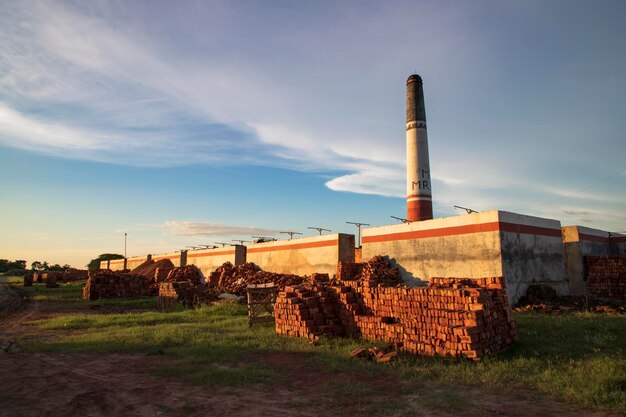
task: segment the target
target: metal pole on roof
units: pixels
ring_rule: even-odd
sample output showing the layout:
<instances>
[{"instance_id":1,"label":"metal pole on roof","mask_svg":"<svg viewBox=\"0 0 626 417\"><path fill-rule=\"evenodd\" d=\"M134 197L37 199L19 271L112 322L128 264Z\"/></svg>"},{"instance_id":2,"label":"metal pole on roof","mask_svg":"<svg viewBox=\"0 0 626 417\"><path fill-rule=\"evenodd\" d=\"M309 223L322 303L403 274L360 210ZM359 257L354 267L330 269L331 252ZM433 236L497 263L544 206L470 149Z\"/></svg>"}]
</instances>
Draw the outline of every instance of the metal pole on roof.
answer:
<instances>
[{"instance_id":1,"label":"metal pole on roof","mask_svg":"<svg viewBox=\"0 0 626 417\"><path fill-rule=\"evenodd\" d=\"M322 231L326 231L330 232L332 230L319 227L307 227L307 229L317 230L318 231L320 236L322 235Z\"/></svg>"},{"instance_id":2,"label":"metal pole on roof","mask_svg":"<svg viewBox=\"0 0 626 417\"><path fill-rule=\"evenodd\" d=\"M345 222L348 224L352 224L356 226L358 232L357 245L358 243L357 248L360 248L361 246L361 226L370 226L370 224L363 223L357 222Z\"/></svg>"}]
</instances>

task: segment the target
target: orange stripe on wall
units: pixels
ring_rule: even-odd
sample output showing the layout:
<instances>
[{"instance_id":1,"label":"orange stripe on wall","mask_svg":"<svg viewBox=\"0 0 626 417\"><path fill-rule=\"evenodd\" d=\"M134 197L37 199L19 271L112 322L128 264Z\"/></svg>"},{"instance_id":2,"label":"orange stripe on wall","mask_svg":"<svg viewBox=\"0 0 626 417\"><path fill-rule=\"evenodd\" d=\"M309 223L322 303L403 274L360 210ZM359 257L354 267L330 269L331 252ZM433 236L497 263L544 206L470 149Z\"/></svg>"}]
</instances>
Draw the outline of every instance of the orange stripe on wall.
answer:
<instances>
[{"instance_id":1,"label":"orange stripe on wall","mask_svg":"<svg viewBox=\"0 0 626 417\"><path fill-rule=\"evenodd\" d=\"M606 243L606 244L610 243L609 237L605 237L593 235L579 233L579 240L593 241L596 242Z\"/></svg>"},{"instance_id":2,"label":"orange stripe on wall","mask_svg":"<svg viewBox=\"0 0 626 417\"><path fill-rule=\"evenodd\" d=\"M498 231L498 222L494 222L492 223L487 223L434 229L403 232L372 236L364 236L362 239L364 243L373 243L400 240L404 240L428 238L465 234Z\"/></svg>"},{"instance_id":3,"label":"orange stripe on wall","mask_svg":"<svg viewBox=\"0 0 626 417\"><path fill-rule=\"evenodd\" d=\"M303 243L287 245L273 246L254 248L247 248L247 253L253 253L274 251L285 250L292 250L314 248L333 246L338 245L338 240L336 239L334 240L323 241L317 242Z\"/></svg>"},{"instance_id":4,"label":"orange stripe on wall","mask_svg":"<svg viewBox=\"0 0 626 417\"><path fill-rule=\"evenodd\" d=\"M235 250L227 250L223 251L216 252L200 253L188 253L187 257L189 258L204 257L210 256L229 255L233 255L235 254Z\"/></svg>"},{"instance_id":5,"label":"orange stripe on wall","mask_svg":"<svg viewBox=\"0 0 626 417\"><path fill-rule=\"evenodd\" d=\"M562 237L562 233L561 229L555 229L543 227L518 224L512 223L500 222L500 230L506 232L507 232L536 235L540 235L552 237Z\"/></svg>"},{"instance_id":6,"label":"orange stripe on wall","mask_svg":"<svg viewBox=\"0 0 626 417\"><path fill-rule=\"evenodd\" d=\"M374 243L391 241L429 238L479 233L503 231L507 232L528 234L541 235L553 237L561 237L561 230L541 227L499 222L486 223L425 230L412 231L371 236L363 236L363 243Z\"/></svg>"}]
</instances>

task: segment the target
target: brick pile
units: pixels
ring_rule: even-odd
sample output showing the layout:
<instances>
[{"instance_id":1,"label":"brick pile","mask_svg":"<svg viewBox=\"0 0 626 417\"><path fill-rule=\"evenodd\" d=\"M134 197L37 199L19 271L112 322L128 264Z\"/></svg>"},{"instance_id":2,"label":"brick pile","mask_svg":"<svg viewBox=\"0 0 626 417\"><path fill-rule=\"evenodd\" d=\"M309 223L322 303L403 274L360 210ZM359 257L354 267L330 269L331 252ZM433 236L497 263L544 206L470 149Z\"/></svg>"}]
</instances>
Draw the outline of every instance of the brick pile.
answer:
<instances>
[{"instance_id":1,"label":"brick pile","mask_svg":"<svg viewBox=\"0 0 626 417\"><path fill-rule=\"evenodd\" d=\"M125 273L106 271L92 271L82 291L82 298L88 300L95 300L103 298L116 298L120 297L129 298L137 298L150 295L151 293L148 279L141 275L134 275Z\"/></svg>"},{"instance_id":2,"label":"brick pile","mask_svg":"<svg viewBox=\"0 0 626 417\"><path fill-rule=\"evenodd\" d=\"M247 263L237 266L233 266L230 262L226 262L210 274L208 282L211 286L215 287L224 292L240 295L245 295L247 286L251 284L260 284L273 282L278 288L282 288L288 285L296 285L306 282L310 282L313 278L289 274L281 274L264 271L254 263ZM328 279L327 274L314 274L317 280Z\"/></svg>"},{"instance_id":3,"label":"brick pile","mask_svg":"<svg viewBox=\"0 0 626 417\"><path fill-rule=\"evenodd\" d=\"M173 282L161 282L159 285L157 304L160 309L168 309L180 304L188 307L192 307L208 303L217 299L219 294L214 287L207 284L195 285L190 281L177 281Z\"/></svg>"},{"instance_id":4,"label":"brick pile","mask_svg":"<svg viewBox=\"0 0 626 417\"><path fill-rule=\"evenodd\" d=\"M86 270L82 270L71 268L69 268L63 272L63 274L61 278L63 282L74 282L88 279L88 271Z\"/></svg>"},{"instance_id":5,"label":"brick pile","mask_svg":"<svg viewBox=\"0 0 626 417\"><path fill-rule=\"evenodd\" d=\"M516 338L516 329L506 297L503 278L489 278L467 281L463 279L435 279L432 286L417 288L402 286L391 287L389 283L379 283L370 271L370 280L344 281L339 285L319 283L312 285L289 286L279 293L275 305L276 330L278 334L301 337L314 340L320 337L346 336L393 343L408 352L426 355L446 355L477 360L486 354L498 351L512 344ZM383 281L391 280L389 274L378 278Z\"/></svg>"},{"instance_id":6,"label":"brick pile","mask_svg":"<svg viewBox=\"0 0 626 417\"><path fill-rule=\"evenodd\" d=\"M190 281L194 285L199 285L203 284L205 280L203 275L201 271L194 265L188 265L184 267L180 267L172 268L163 282L173 282Z\"/></svg>"},{"instance_id":7,"label":"brick pile","mask_svg":"<svg viewBox=\"0 0 626 417\"><path fill-rule=\"evenodd\" d=\"M584 256L586 279L588 295L600 298L606 298L622 300L626 300L626 256Z\"/></svg>"},{"instance_id":8,"label":"brick pile","mask_svg":"<svg viewBox=\"0 0 626 417\"><path fill-rule=\"evenodd\" d=\"M34 274L33 271L26 270L24 277L24 282L23 286L25 287L29 287L33 285Z\"/></svg>"},{"instance_id":9,"label":"brick pile","mask_svg":"<svg viewBox=\"0 0 626 417\"><path fill-rule=\"evenodd\" d=\"M402 282L397 268L392 266L387 259L381 256L376 256L366 263L346 263L342 262L338 263L337 273L336 278L341 281L355 281L374 280L376 283L394 285L399 284Z\"/></svg>"},{"instance_id":10,"label":"brick pile","mask_svg":"<svg viewBox=\"0 0 626 417\"><path fill-rule=\"evenodd\" d=\"M45 282L47 288L56 288L60 285L56 282L62 279L62 274L59 272L53 271L49 271L42 274L41 275L42 282Z\"/></svg>"}]
</instances>

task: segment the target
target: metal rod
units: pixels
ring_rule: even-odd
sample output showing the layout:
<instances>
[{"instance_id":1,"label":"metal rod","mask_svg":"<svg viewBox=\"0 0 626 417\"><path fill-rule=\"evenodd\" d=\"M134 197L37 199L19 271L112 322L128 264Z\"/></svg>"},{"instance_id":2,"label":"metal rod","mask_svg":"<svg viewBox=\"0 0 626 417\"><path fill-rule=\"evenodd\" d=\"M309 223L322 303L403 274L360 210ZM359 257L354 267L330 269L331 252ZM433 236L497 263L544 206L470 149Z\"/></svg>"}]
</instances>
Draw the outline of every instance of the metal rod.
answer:
<instances>
[{"instance_id":1,"label":"metal rod","mask_svg":"<svg viewBox=\"0 0 626 417\"><path fill-rule=\"evenodd\" d=\"M403 223L409 223L409 220L407 219L394 216L389 216L392 218L402 222Z\"/></svg>"},{"instance_id":2,"label":"metal rod","mask_svg":"<svg viewBox=\"0 0 626 417\"><path fill-rule=\"evenodd\" d=\"M355 225L357 228L358 233L357 242L357 248L360 248L361 246L361 226L370 226L370 224L363 223L357 222L348 222L348 221L345 223Z\"/></svg>"},{"instance_id":3,"label":"metal rod","mask_svg":"<svg viewBox=\"0 0 626 417\"><path fill-rule=\"evenodd\" d=\"M124 253L124 257L126 260L127 256L127 234L125 231L124 238L124 247L125 245Z\"/></svg>"},{"instance_id":4,"label":"metal rod","mask_svg":"<svg viewBox=\"0 0 626 417\"><path fill-rule=\"evenodd\" d=\"M307 229L317 230L318 231L320 236L322 235L322 231L326 231L330 232L332 230L319 227L307 227Z\"/></svg>"},{"instance_id":5,"label":"metal rod","mask_svg":"<svg viewBox=\"0 0 626 417\"><path fill-rule=\"evenodd\" d=\"M301 235L302 234L301 232L287 231L281 231L280 234L289 234L290 238L289 239L290 241L293 237L293 235L297 234Z\"/></svg>"},{"instance_id":6,"label":"metal rod","mask_svg":"<svg viewBox=\"0 0 626 417\"><path fill-rule=\"evenodd\" d=\"M470 208L462 207L463 206L454 205L454 208L465 210L467 213L468 214L474 213L478 213L477 211Z\"/></svg>"}]
</instances>

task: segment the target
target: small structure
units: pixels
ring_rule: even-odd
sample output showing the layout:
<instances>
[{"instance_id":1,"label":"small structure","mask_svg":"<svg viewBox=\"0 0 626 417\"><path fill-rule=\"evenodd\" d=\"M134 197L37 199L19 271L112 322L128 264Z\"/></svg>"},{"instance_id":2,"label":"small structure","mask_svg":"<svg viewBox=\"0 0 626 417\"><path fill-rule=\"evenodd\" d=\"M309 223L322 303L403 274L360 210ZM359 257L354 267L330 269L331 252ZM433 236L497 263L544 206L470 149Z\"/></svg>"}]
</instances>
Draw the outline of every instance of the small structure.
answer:
<instances>
[{"instance_id":1,"label":"small structure","mask_svg":"<svg viewBox=\"0 0 626 417\"><path fill-rule=\"evenodd\" d=\"M272 283L258 284L251 284L247 286L247 296L249 320L249 326L255 323L259 323L274 322L273 304L275 303L277 292L277 288L273 282Z\"/></svg>"}]
</instances>

